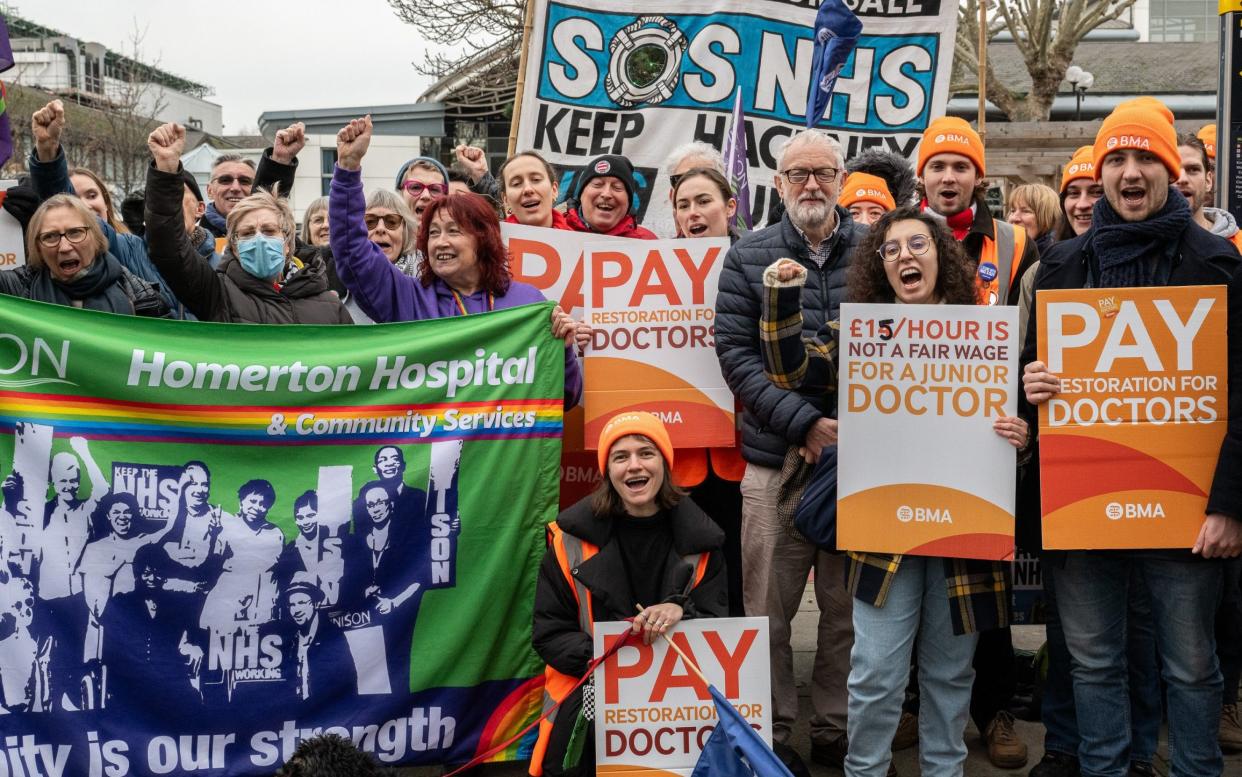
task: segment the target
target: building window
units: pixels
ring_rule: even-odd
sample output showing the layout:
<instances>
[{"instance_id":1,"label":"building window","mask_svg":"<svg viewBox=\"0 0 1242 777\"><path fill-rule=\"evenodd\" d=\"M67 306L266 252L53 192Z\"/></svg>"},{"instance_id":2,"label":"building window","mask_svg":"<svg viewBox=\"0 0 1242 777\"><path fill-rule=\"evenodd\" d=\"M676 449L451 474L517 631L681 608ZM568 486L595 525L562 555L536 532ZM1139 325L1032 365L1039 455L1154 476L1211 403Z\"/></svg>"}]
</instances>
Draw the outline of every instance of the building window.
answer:
<instances>
[{"instance_id":1,"label":"building window","mask_svg":"<svg viewBox=\"0 0 1242 777\"><path fill-rule=\"evenodd\" d=\"M1202 0L1150 0L1149 13L1149 39L1153 42L1196 42L1217 40L1219 31L1219 18L1213 5Z\"/></svg>"},{"instance_id":2,"label":"building window","mask_svg":"<svg viewBox=\"0 0 1242 777\"><path fill-rule=\"evenodd\" d=\"M337 159L337 152L335 148L321 148L321 192L322 196L328 196L330 192L330 187L335 164Z\"/></svg>"}]
</instances>

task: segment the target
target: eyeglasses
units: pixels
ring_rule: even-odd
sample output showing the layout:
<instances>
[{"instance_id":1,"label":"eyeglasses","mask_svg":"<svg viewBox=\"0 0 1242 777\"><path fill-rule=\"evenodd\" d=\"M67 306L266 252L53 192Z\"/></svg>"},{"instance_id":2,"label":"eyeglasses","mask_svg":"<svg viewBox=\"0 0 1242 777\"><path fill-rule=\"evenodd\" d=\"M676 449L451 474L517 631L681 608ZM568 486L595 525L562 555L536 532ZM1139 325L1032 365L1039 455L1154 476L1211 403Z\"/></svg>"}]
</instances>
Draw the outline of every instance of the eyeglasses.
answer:
<instances>
[{"instance_id":1,"label":"eyeglasses","mask_svg":"<svg viewBox=\"0 0 1242 777\"><path fill-rule=\"evenodd\" d=\"M823 167L814 169L798 168L791 168L781 172L788 182L795 184L801 184L806 182L812 174L815 176L817 182L823 184L829 184L836 180L839 173L838 169L830 167Z\"/></svg>"},{"instance_id":2,"label":"eyeglasses","mask_svg":"<svg viewBox=\"0 0 1242 777\"><path fill-rule=\"evenodd\" d=\"M89 232L88 228L84 227L77 227L61 232L50 231L41 233L37 236L38 242L45 247L52 248L59 246L62 237L66 239L72 244L80 244L85 240Z\"/></svg>"},{"instance_id":3,"label":"eyeglasses","mask_svg":"<svg viewBox=\"0 0 1242 777\"><path fill-rule=\"evenodd\" d=\"M231 186L235 182L244 187L251 187L254 181L253 177L247 176L242 176L222 175L215 178L213 182L225 186Z\"/></svg>"},{"instance_id":4,"label":"eyeglasses","mask_svg":"<svg viewBox=\"0 0 1242 777\"><path fill-rule=\"evenodd\" d=\"M930 236L922 234L914 234L906 241L905 246L912 256L921 256L927 253L932 244ZM901 255L902 243L897 240L891 240L882 244L877 252L883 261L891 263L898 261Z\"/></svg>"},{"instance_id":5,"label":"eyeglasses","mask_svg":"<svg viewBox=\"0 0 1242 777\"><path fill-rule=\"evenodd\" d=\"M396 231L402 227L404 220L400 214L389 214L382 216L367 214L363 217L367 230L373 230L382 221L386 229L390 231Z\"/></svg>"},{"instance_id":6,"label":"eyeglasses","mask_svg":"<svg viewBox=\"0 0 1242 777\"><path fill-rule=\"evenodd\" d=\"M432 196L438 196L445 195L448 190L447 185L437 183L427 184L414 180L403 182L401 188L415 197L420 196L424 190L428 190Z\"/></svg>"}]
</instances>

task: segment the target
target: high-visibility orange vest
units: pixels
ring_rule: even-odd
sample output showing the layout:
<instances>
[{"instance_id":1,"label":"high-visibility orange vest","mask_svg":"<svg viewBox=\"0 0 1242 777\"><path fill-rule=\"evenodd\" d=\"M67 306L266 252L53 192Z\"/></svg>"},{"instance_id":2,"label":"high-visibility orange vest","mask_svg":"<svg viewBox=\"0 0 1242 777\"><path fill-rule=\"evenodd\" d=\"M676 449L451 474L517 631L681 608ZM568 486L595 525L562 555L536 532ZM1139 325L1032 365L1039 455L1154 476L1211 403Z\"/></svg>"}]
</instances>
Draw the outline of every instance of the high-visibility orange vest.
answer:
<instances>
[{"instance_id":1,"label":"high-visibility orange vest","mask_svg":"<svg viewBox=\"0 0 1242 777\"><path fill-rule=\"evenodd\" d=\"M683 488L691 488L700 484L706 479L708 473L709 457L712 470L722 479L733 482L740 482L745 470L745 462L738 447L716 447L710 448L675 449L673 480L676 485Z\"/></svg>"},{"instance_id":2,"label":"high-visibility orange vest","mask_svg":"<svg viewBox=\"0 0 1242 777\"><path fill-rule=\"evenodd\" d=\"M1228 239L1241 254L1242 252L1242 229L1232 235Z\"/></svg>"},{"instance_id":3,"label":"high-visibility orange vest","mask_svg":"<svg viewBox=\"0 0 1242 777\"><path fill-rule=\"evenodd\" d=\"M578 566L598 553L598 546L562 531L555 521L548 525L549 547L553 550L564 578L570 586L578 606L579 627L587 634L593 634L594 621L589 590L577 580ZM545 682L542 709L545 713L566 698L580 679L564 674L547 665L545 669ZM542 775L542 765L558 711L554 711L540 723L538 737L533 749L528 773L535 777ZM695 566L695 574L690 589L698 586L705 576L710 553L702 553L683 557Z\"/></svg>"},{"instance_id":4,"label":"high-visibility orange vest","mask_svg":"<svg viewBox=\"0 0 1242 777\"><path fill-rule=\"evenodd\" d=\"M983 305L1004 305L1017 273L1024 253L1027 236L1023 227L994 219L995 239L984 236L976 277L977 303Z\"/></svg>"}]
</instances>

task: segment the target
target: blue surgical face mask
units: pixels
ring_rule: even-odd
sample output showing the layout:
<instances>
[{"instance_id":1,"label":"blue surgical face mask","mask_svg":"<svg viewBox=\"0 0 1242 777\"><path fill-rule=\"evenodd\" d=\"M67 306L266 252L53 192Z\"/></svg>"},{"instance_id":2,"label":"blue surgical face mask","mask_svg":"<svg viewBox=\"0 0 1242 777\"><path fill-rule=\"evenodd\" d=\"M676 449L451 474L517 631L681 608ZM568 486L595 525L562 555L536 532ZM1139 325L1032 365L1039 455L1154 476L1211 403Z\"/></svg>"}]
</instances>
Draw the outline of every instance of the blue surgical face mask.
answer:
<instances>
[{"instance_id":1,"label":"blue surgical face mask","mask_svg":"<svg viewBox=\"0 0 1242 777\"><path fill-rule=\"evenodd\" d=\"M284 268L286 259L284 254L285 240L281 237L270 237L262 235L257 235L251 238L237 242L238 257L244 269L253 276L266 280L276 278Z\"/></svg>"}]
</instances>

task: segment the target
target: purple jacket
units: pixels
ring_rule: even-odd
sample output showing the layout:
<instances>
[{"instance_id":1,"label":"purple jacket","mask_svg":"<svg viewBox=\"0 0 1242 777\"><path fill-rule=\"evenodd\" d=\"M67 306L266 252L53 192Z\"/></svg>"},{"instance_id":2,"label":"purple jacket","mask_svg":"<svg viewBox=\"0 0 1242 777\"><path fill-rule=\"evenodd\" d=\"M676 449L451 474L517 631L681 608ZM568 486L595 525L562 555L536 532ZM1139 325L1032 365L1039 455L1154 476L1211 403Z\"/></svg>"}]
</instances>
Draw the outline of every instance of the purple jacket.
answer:
<instances>
[{"instance_id":1,"label":"purple jacket","mask_svg":"<svg viewBox=\"0 0 1242 777\"><path fill-rule=\"evenodd\" d=\"M451 288L438 278L427 288L416 278L408 277L389 261L378 246L369 240L364 220L365 200L360 171L348 171L337 166L334 171L329 198L330 244L339 277L361 309L377 323L387 323L451 317L461 314ZM494 309L505 309L547 300L539 290L526 283L511 280L507 294L494 298ZM572 348L565 348L565 407L574 407L581 399L583 383L580 367ZM461 299L468 313L482 313L488 310L487 292L481 291Z\"/></svg>"}]
</instances>

